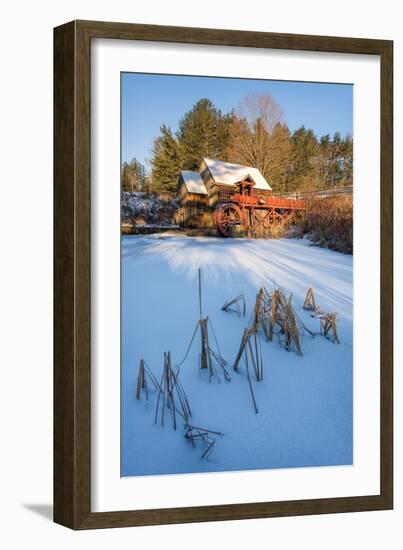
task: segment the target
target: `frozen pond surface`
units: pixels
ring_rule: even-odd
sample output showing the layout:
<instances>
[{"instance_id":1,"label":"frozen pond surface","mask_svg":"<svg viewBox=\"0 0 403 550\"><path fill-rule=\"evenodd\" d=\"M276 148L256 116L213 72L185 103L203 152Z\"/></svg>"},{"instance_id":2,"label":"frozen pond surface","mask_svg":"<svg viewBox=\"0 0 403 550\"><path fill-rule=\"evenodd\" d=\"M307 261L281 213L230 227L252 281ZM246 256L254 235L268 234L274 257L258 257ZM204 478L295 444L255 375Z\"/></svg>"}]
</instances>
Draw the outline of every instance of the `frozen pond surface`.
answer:
<instances>
[{"instance_id":1,"label":"frozen pond surface","mask_svg":"<svg viewBox=\"0 0 403 550\"><path fill-rule=\"evenodd\" d=\"M122 237L122 476L352 464L352 275L352 256L310 246L309 241L292 239L264 240L194 238L178 236L152 235ZM338 313L340 344L335 344L320 336L305 335L302 344L303 356L283 350L276 339L268 344L261 335L261 345L264 363L264 381L252 384L260 413L254 413L244 368L240 367L239 374L231 371L231 381L211 382L198 368L199 348L197 339L180 370L180 378L189 399L195 425L223 432L216 440L215 448L208 460L201 458L204 448L200 442L195 448L184 438L182 426L174 431L169 417L164 427L154 424L156 393L151 391L148 404L144 394L139 402L135 396L139 361L143 357L159 381L161 375L164 351L171 350L174 366L184 357L199 316L197 276L199 266L203 273L203 312L212 322L223 356L231 367L238 350L243 330L247 326L258 289L263 283L269 291L276 285L293 294L294 307L305 324L317 332L320 322L301 309L308 286L314 288L316 303L325 311ZM223 302L242 293L246 296L247 309L245 318L221 311Z\"/></svg>"}]
</instances>

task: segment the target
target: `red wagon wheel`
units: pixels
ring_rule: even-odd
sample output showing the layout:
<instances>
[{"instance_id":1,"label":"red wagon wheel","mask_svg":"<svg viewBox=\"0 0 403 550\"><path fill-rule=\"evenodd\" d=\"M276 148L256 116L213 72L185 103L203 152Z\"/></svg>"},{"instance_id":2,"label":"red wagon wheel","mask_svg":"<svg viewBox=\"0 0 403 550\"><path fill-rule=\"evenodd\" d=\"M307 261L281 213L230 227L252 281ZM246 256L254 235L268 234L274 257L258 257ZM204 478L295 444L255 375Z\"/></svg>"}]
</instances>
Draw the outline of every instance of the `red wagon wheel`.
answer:
<instances>
[{"instance_id":1,"label":"red wagon wheel","mask_svg":"<svg viewBox=\"0 0 403 550\"><path fill-rule=\"evenodd\" d=\"M241 210L236 204L231 203L227 203L222 205L216 210L215 215L217 227L220 232L223 236L227 237L231 236L231 231L232 227L237 226L243 225L243 218Z\"/></svg>"}]
</instances>

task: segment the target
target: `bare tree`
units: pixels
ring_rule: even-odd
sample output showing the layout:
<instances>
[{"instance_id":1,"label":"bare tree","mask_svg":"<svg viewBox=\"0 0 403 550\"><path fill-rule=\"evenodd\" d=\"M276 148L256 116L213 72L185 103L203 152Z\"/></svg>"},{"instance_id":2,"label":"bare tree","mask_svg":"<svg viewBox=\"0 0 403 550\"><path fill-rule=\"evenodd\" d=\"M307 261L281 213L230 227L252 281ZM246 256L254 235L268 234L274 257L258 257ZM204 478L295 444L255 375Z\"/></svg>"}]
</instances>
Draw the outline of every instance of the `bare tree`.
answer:
<instances>
[{"instance_id":1,"label":"bare tree","mask_svg":"<svg viewBox=\"0 0 403 550\"><path fill-rule=\"evenodd\" d=\"M277 124L283 120L283 111L279 104L268 94L260 94L256 93L245 96L240 102L236 110L236 116L241 119L245 120L250 130L253 131L258 120L267 133L271 133Z\"/></svg>"},{"instance_id":2,"label":"bare tree","mask_svg":"<svg viewBox=\"0 0 403 550\"><path fill-rule=\"evenodd\" d=\"M231 128L227 156L230 161L257 167L267 179L271 180L279 190L284 186L284 176L290 160L291 143L288 128L281 123L283 115L282 109L270 95L254 94L243 98L238 107Z\"/></svg>"}]
</instances>

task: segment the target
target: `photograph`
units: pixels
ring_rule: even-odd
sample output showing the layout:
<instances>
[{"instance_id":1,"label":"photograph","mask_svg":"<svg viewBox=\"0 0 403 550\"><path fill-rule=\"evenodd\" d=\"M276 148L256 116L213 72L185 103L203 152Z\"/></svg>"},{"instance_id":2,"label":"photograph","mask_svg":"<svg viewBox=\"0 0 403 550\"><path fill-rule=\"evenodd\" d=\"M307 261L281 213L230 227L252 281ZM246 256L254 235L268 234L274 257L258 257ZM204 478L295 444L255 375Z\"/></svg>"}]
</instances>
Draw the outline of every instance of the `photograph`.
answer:
<instances>
[{"instance_id":1,"label":"photograph","mask_svg":"<svg viewBox=\"0 0 403 550\"><path fill-rule=\"evenodd\" d=\"M120 439L121 477L194 474L292 468L316 468L354 465L353 388L353 84L289 81L209 76L122 72L120 76L121 118L121 225L120 271L121 281L121 435Z\"/></svg>"},{"instance_id":2,"label":"photograph","mask_svg":"<svg viewBox=\"0 0 403 550\"><path fill-rule=\"evenodd\" d=\"M142 2L49 2L45 8L24 0L3 4L3 71L1 128L4 134L2 215L1 362L7 377L2 385L2 534L4 550L29 550L35 540L45 550L130 550L134 543L140 550L242 550L261 539L277 550L399 550L403 521L403 493L398 468L403 459L403 438L395 436L396 419L403 418L399 363L403 267L398 241L403 232L399 206L403 201L402 169L402 111L398 106L403 88L403 43L398 4L388 0L372 11L364 1L339 3L331 11L319 1L270 3L252 0L245 7L216 1L195 6L182 0ZM20 166L30 168L28 178L17 175Z\"/></svg>"}]
</instances>

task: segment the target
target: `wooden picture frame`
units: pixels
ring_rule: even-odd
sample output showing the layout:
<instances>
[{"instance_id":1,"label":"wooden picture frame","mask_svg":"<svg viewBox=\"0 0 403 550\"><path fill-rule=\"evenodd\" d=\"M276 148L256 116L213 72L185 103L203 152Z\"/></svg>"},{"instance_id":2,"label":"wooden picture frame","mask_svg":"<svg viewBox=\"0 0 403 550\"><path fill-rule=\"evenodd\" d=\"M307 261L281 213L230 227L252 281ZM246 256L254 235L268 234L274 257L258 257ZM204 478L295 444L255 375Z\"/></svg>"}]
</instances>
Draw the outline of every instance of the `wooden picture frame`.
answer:
<instances>
[{"instance_id":1,"label":"wooden picture frame","mask_svg":"<svg viewBox=\"0 0 403 550\"><path fill-rule=\"evenodd\" d=\"M54 341L54 521L73 529L101 528L285 516L391 509L393 505L393 308L392 302L393 228L393 42L383 40L285 34L84 21L73 21L54 29ZM380 493L367 496L161 509L116 511L91 513L91 414L90 369L91 347L91 269L90 228L91 215L90 172L90 120L91 40L95 38L105 38L198 44L362 54L380 56L381 72L381 267L381 403L380 420L381 424Z\"/></svg>"}]
</instances>

